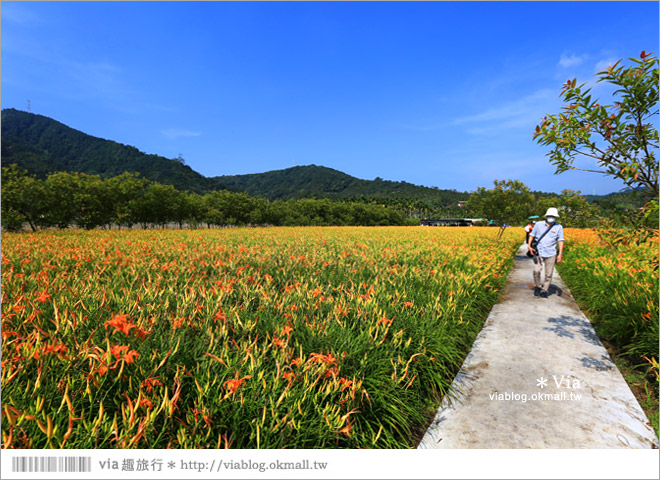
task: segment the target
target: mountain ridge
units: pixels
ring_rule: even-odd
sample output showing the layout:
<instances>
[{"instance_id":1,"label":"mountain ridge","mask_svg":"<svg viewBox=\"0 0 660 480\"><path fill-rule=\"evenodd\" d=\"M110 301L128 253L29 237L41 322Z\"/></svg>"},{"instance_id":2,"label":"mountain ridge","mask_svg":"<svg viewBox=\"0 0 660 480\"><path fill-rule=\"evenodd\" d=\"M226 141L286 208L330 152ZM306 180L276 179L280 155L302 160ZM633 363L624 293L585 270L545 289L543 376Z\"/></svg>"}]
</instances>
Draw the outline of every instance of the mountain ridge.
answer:
<instances>
[{"instance_id":1,"label":"mountain ridge","mask_svg":"<svg viewBox=\"0 0 660 480\"><path fill-rule=\"evenodd\" d=\"M205 177L180 161L142 152L135 147L87 134L46 116L9 108L1 111L2 137L2 165L15 164L40 178L45 178L47 174L58 171L79 172L107 177L119 175L127 171L140 173L144 178L196 193L202 193L225 189L244 192L267 199L322 198L379 201L390 203L422 203L430 207L454 206L468 197L470 193L412 184L404 181L384 180L377 176L374 180L359 179L333 168L312 164L258 173ZM613 192L606 195L584 195L590 202L627 197L631 193Z\"/></svg>"},{"instance_id":2,"label":"mountain ridge","mask_svg":"<svg viewBox=\"0 0 660 480\"><path fill-rule=\"evenodd\" d=\"M434 204L453 203L464 198L468 193L439 189L377 178L373 180L363 180L331 168L313 164L251 174L207 177L176 160L142 152L134 147L84 133L49 117L9 108L2 110L2 165L14 164L43 179L50 173L59 171L78 172L106 177L120 175L126 171L139 173L147 179L197 193L223 189L245 192L268 199L317 198L355 199L359 198L419 201L428 201Z\"/></svg>"},{"instance_id":3,"label":"mountain ridge","mask_svg":"<svg viewBox=\"0 0 660 480\"><path fill-rule=\"evenodd\" d=\"M361 179L332 168L314 164L310 164L252 174L228 175L212 177L231 190L245 191L250 194L264 197L270 200L313 197L318 198L354 198L365 196L370 198L397 199L438 200L452 201L456 199L464 200L468 193L416 185L403 181L384 180L378 176L373 180Z\"/></svg>"},{"instance_id":4,"label":"mountain ridge","mask_svg":"<svg viewBox=\"0 0 660 480\"><path fill-rule=\"evenodd\" d=\"M126 171L139 173L147 179L197 193L224 188L214 181L198 173L180 162L157 155L144 153L134 147L84 133L49 117L12 109L3 109L1 114L2 126L2 165L14 164L43 179L47 174L58 171L79 172L107 177L119 175Z\"/></svg>"}]
</instances>

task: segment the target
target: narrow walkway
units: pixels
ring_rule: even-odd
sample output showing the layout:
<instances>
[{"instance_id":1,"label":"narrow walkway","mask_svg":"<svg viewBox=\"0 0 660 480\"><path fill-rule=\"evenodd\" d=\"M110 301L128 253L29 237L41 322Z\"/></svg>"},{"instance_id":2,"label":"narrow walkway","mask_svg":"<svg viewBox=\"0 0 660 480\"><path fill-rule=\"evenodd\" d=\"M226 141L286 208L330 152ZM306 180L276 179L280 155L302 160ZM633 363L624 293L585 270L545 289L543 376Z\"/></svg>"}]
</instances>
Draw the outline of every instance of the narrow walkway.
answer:
<instances>
[{"instance_id":1,"label":"narrow walkway","mask_svg":"<svg viewBox=\"0 0 660 480\"><path fill-rule=\"evenodd\" d=\"M556 270L548 299L533 296L533 266L532 259L526 256L527 247L523 244L517 253L502 301L493 308L452 386L452 393L446 397L418 448L651 448L658 443L654 430L620 372L599 340L591 324L581 312Z\"/></svg>"}]
</instances>

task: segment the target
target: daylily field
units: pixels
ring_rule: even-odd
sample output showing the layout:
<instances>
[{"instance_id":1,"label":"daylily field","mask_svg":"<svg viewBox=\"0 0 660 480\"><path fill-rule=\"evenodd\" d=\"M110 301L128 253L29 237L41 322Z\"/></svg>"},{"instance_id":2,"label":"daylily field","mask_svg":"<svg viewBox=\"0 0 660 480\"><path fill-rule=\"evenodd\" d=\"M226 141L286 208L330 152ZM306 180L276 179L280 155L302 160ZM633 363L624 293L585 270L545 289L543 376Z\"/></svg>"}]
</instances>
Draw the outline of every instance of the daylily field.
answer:
<instances>
[{"instance_id":1,"label":"daylily field","mask_svg":"<svg viewBox=\"0 0 660 480\"><path fill-rule=\"evenodd\" d=\"M2 448L413 448L452 381L506 279L515 252L524 239L523 229L508 229L499 241L497 228L361 227L299 227L191 230L43 231L32 234L2 234ZM566 229L566 256L559 270L574 295L596 323L599 334L627 354L642 359L657 376L658 307L657 238L641 246L609 248L593 231Z\"/></svg>"},{"instance_id":2,"label":"daylily field","mask_svg":"<svg viewBox=\"0 0 660 480\"><path fill-rule=\"evenodd\" d=\"M445 393L496 299L524 235L518 230L508 230L498 242L496 228L351 227L182 230L72 231L2 234L2 447L7 448L410 448Z\"/></svg>"},{"instance_id":3,"label":"daylily field","mask_svg":"<svg viewBox=\"0 0 660 480\"><path fill-rule=\"evenodd\" d=\"M558 266L560 273L578 302L594 324L598 335L636 363L644 364L655 378L654 388L657 394L659 329L658 324L659 311L658 242L657 234L641 244L608 244L608 236L603 240L597 231L584 229L566 229L566 237L571 240L566 245L567 255L564 262ZM657 430L657 406L656 402L654 423Z\"/></svg>"}]
</instances>

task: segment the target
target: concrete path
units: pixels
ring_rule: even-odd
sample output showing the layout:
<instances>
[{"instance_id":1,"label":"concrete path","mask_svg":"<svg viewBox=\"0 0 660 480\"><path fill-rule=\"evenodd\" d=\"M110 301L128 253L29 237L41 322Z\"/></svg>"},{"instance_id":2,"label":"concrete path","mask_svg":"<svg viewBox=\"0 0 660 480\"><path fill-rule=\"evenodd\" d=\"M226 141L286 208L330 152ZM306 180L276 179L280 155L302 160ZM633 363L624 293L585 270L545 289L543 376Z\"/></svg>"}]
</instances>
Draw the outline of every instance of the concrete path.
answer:
<instances>
[{"instance_id":1,"label":"concrete path","mask_svg":"<svg viewBox=\"0 0 660 480\"><path fill-rule=\"evenodd\" d=\"M578 307L567 288L555 270L549 298L533 297L533 266L532 259L526 256L527 247L523 244L515 256L515 264L501 302L493 308L453 384L450 395L446 397L418 448L651 448L659 443L653 429L626 382L598 338L591 324Z\"/></svg>"}]
</instances>

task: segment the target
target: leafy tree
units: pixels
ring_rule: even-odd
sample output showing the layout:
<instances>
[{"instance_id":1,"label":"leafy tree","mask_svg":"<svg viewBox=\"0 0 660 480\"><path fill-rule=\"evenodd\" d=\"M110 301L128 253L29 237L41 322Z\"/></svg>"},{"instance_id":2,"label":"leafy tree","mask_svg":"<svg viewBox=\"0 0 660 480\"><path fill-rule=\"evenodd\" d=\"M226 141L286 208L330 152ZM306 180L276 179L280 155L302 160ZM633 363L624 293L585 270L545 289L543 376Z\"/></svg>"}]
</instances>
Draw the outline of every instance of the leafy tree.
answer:
<instances>
[{"instance_id":1,"label":"leafy tree","mask_svg":"<svg viewBox=\"0 0 660 480\"><path fill-rule=\"evenodd\" d=\"M30 175L26 171L19 169L15 164L8 167L2 167L2 175L1 179L2 185L1 211L2 227L8 230L16 231L21 229L24 222L28 223L32 230L35 231L45 210L45 191L43 182Z\"/></svg>"},{"instance_id":2,"label":"leafy tree","mask_svg":"<svg viewBox=\"0 0 660 480\"><path fill-rule=\"evenodd\" d=\"M130 228L133 225L139 222L139 205L136 204L135 200L147 186L149 183L148 179L143 178L137 173L132 173L126 172L120 175L111 178L105 181L109 188L113 206L113 221L120 225L124 225Z\"/></svg>"},{"instance_id":3,"label":"leafy tree","mask_svg":"<svg viewBox=\"0 0 660 480\"><path fill-rule=\"evenodd\" d=\"M248 223L255 225L258 225L266 223L268 202L266 199L255 197L251 197L251 208L248 214Z\"/></svg>"},{"instance_id":4,"label":"leafy tree","mask_svg":"<svg viewBox=\"0 0 660 480\"><path fill-rule=\"evenodd\" d=\"M176 198L179 193L173 186L156 183L150 183L141 193L139 196L131 201L131 207L137 218L138 222L145 228L150 224L156 224L164 227L167 222L173 220L177 201Z\"/></svg>"},{"instance_id":5,"label":"leafy tree","mask_svg":"<svg viewBox=\"0 0 660 480\"><path fill-rule=\"evenodd\" d=\"M585 84L577 86L577 79L567 81L561 91L564 101L568 103L559 114L546 116L533 135L538 144L553 146L549 155L551 163L555 165L557 174L570 170L581 170L609 175L621 180L630 187L646 187L658 197L658 58L642 51L639 59L631 58L632 66L619 65L620 61L603 71L597 73L598 82L607 82L618 88L614 93L615 99L611 105L602 105L599 100L591 98L590 89L584 89ZM596 160L602 170L577 169L573 164L578 154Z\"/></svg>"},{"instance_id":6,"label":"leafy tree","mask_svg":"<svg viewBox=\"0 0 660 480\"><path fill-rule=\"evenodd\" d=\"M44 183L45 189L45 210L43 218L40 224L44 226L55 226L59 228L67 228L72 225L76 221L79 212L75 203L75 198L79 193L82 187L82 183L81 174L73 174L66 172L57 172L49 175Z\"/></svg>"},{"instance_id":7,"label":"leafy tree","mask_svg":"<svg viewBox=\"0 0 660 480\"><path fill-rule=\"evenodd\" d=\"M188 216L187 218L193 228L197 228L201 223L205 221L206 215L206 211L203 196L194 193L184 192L184 197L187 204L188 212Z\"/></svg>"},{"instance_id":8,"label":"leafy tree","mask_svg":"<svg viewBox=\"0 0 660 480\"><path fill-rule=\"evenodd\" d=\"M560 221L564 226L576 228L584 228L596 225L599 221L599 217L600 209L597 205L589 203L585 197L581 195L580 191L566 189L561 192L561 195L545 195L537 200L535 210L538 215L542 215L550 207L554 207L558 208L560 215Z\"/></svg>"},{"instance_id":9,"label":"leafy tree","mask_svg":"<svg viewBox=\"0 0 660 480\"><path fill-rule=\"evenodd\" d=\"M228 222L228 213L231 202L231 193L227 191L216 191L205 195L203 198L205 214L205 221L210 225L226 225Z\"/></svg>"},{"instance_id":10,"label":"leafy tree","mask_svg":"<svg viewBox=\"0 0 660 480\"><path fill-rule=\"evenodd\" d=\"M114 198L109 184L103 180L98 176L79 174L78 178L79 184L79 189L74 195L72 200L76 211L75 218L78 225L84 228L89 229L104 225L108 225L112 222L114 210Z\"/></svg>"},{"instance_id":11,"label":"leafy tree","mask_svg":"<svg viewBox=\"0 0 660 480\"><path fill-rule=\"evenodd\" d=\"M470 195L467 204L467 208L477 214L496 221L509 224L521 224L531 215L534 210L534 196L529 189L523 182L516 180L494 180L494 188L488 190L484 187L480 187Z\"/></svg>"}]
</instances>

